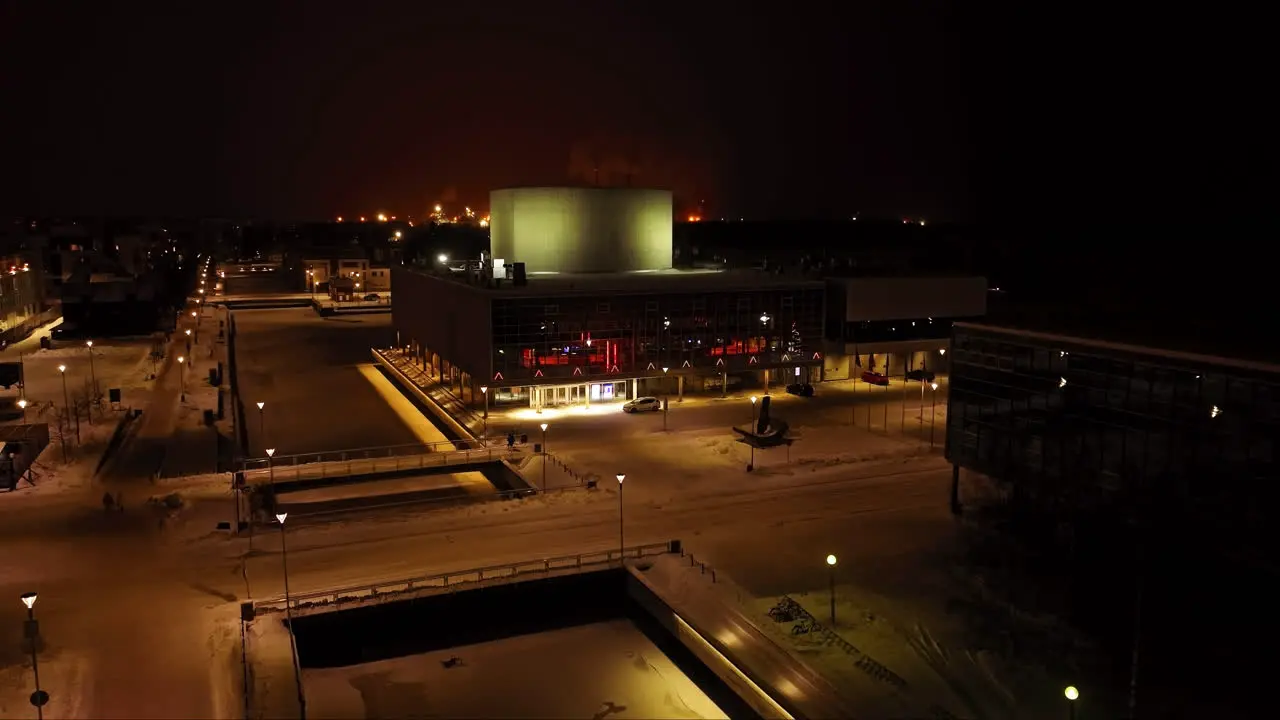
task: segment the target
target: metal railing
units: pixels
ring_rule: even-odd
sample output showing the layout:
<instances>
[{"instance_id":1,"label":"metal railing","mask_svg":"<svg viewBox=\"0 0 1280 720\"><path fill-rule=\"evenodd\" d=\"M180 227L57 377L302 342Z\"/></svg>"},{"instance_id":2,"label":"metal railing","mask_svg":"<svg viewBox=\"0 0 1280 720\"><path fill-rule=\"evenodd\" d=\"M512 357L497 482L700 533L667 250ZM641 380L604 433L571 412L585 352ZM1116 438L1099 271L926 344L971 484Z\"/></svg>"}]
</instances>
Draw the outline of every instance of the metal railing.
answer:
<instances>
[{"instance_id":1,"label":"metal railing","mask_svg":"<svg viewBox=\"0 0 1280 720\"><path fill-rule=\"evenodd\" d=\"M290 466L320 463L356 461L409 457L433 453L449 453L467 450L463 446L474 443L447 441L337 450L312 453L301 453L286 455L277 455L271 459L270 464L277 469ZM241 470L267 469L269 459L264 457L242 459ZM505 441L501 443L484 441L486 445L491 444L495 447L505 447Z\"/></svg>"},{"instance_id":2,"label":"metal railing","mask_svg":"<svg viewBox=\"0 0 1280 720\"><path fill-rule=\"evenodd\" d=\"M349 454L333 459L323 459L326 454L290 456L283 458L245 460L241 471L248 477L261 478L268 477L276 482L321 479L336 477L347 477L358 474L375 474L420 469L498 462L513 453L504 446L491 446L475 449L395 454L396 447L370 450L388 451L385 455L369 454L361 455Z\"/></svg>"},{"instance_id":3,"label":"metal railing","mask_svg":"<svg viewBox=\"0 0 1280 720\"><path fill-rule=\"evenodd\" d=\"M403 350L393 348L373 350L410 382L427 395L458 422L470 430L484 425L483 415L472 408L468 404L439 382L434 377L407 358ZM436 397L437 393L444 397Z\"/></svg>"},{"instance_id":4,"label":"metal railing","mask_svg":"<svg viewBox=\"0 0 1280 720\"><path fill-rule=\"evenodd\" d=\"M291 594L288 601L289 607L295 610L323 607L338 607L344 604L393 597L426 590L451 589L493 580L511 579L530 574L543 574L563 570L573 570L614 564L626 559L667 554L678 551L679 541L670 541L622 548L458 571L335 589ZM286 600L283 596L253 601L254 613L283 612L286 608Z\"/></svg>"}]
</instances>

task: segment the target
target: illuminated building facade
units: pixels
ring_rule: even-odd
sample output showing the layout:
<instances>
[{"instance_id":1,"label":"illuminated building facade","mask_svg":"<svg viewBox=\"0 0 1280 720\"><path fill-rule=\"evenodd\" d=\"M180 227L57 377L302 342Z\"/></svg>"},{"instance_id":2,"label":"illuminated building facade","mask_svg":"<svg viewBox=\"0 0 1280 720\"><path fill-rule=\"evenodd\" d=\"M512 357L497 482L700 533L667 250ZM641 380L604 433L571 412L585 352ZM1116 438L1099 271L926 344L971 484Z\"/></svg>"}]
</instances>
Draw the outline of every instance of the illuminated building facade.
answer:
<instances>
[{"instance_id":1,"label":"illuminated building facade","mask_svg":"<svg viewBox=\"0 0 1280 720\"><path fill-rule=\"evenodd\" d=\"M1158 504L1214 513L1241 530L1263 521L1259 499L1276 493L1275 443L1280 434L1280 366L958 322L953 330L946 452L954 466L973 470L1009 484L1023 494L1052 502L1067 499L1072 506Z\"/></svg>"}]
</instances>

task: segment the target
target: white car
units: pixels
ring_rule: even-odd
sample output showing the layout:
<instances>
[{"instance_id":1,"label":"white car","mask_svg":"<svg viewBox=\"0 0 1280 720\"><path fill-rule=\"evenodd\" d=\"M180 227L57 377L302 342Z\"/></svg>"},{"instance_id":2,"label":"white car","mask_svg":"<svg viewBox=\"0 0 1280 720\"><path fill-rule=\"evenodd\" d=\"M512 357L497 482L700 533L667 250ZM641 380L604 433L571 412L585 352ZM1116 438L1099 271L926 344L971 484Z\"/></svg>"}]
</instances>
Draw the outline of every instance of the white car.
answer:
<instances>
[{"instance_id":1,"label":"white car","mask_svg":"<svg viewBox=\"0 0 1280 720\"><path fill-rule=\"evenodd\" d=\"M662 403L658 398L652 397L639 397L623 405L623 411L627 413L635 413L645 411L660 411L662 407Z\"/></svg>"}]
</instances>

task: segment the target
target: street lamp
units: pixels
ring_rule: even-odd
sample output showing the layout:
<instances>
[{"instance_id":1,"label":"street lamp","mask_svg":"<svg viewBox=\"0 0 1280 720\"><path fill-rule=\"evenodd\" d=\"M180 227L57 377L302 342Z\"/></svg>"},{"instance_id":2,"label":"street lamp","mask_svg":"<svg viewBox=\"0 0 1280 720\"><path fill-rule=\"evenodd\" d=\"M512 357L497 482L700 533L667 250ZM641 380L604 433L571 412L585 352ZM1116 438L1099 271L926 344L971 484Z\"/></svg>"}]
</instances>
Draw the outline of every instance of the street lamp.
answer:
<instances>
[{"instance_id":1,"label":"street lamp","mask_svg":"<svg viewBox=\"0 0 1280 720\"><path fill-rule=\"evenodd\" d=\"M291 650L300 712L300 716L305 718L305 700L300 675L300 667L296 644L296 630L293 626L291 596L289 586L287 559L287 548L285 532L285 522L287 518L287 513L283 512L276 514L281 533L282 553L282 567L284 578L286 609L286 616L289 626Z\"/></svg>"},{"instance_id":2,"label":"street lamp","mask_svg":"<svg viewBox=\"0 0 1280 720\"><path fill-rule=\"evenodd\" d=\"M185 402L185 356L179 356L177 360L180 366L181 400Z\"/></svg>"},{"instance_id":3,"label":"street lamp","mask_svg":"<svg viewBox=\"0 0 1280 720\"><path fill-rule=\"evenodd\" d=\"M756 405L758 401L758 397L754 395L750 397L751 407L751 423L750 428L751 432L755 433L756 417Z\"/></svg>"},{"instance_id":4,"label":"street lamp","mask_svg":"<svg viewBox=\"0 0 1280 720\"><path fill-rule=\"evenodd\" d=\"M25 634L30 643L35 690L30 697L30 703L36 707L38 720L43 720L43 707L49 700L49 695L40 688L38 665L38 650L37 646L39 635L39 626L34 617L33 607L37 598L37 592L27 592L20 595L21 599L27 610L27 619L24 625Z\"/></svg>"},{"instance_id":5,"label":"street lamp","mask_svg":"<svg viewBox=\"0 0 1280 720\"><path fill-rule=\"evenodd\" d=\"M480 388L484 401L483 426L483 434L487 439L487 421L489 406L487 395L488 386L481 386Z\"/></svg>"},{"instance_id":6,"label":"street lamp","mask_svg":"<svg viewBox=\"0 0 1280 720\"><path fill-rule=\"evenodd\" d=\"M29 403L25 398L18 400L18 405L22 411L24 425L27 419L26 414L26 409Z\"/></svg>"},{"instance_id":7,"label":"street lamp","mask_svg":"<svg viewBox=\"0 0 1280 720\"><path fill-rule=\"evenodd\" d=\"M272 458L273 458L275 452L275 448L267 448L265 451L267 455L268 459L269 483L274 487L274 479Z\"/></svg>"},{"instance_id":8,"label":"street lamp","mask_svg":"<svg viewBox=\"0 0 1280 720\"><path fill-rule=\"evenodd\" d=\"M836 606L835 583L835 569L837 562L837 558L833 553L826 556L826 562L829 568L830 611L830 620L833 630L836 623Z\"/></svg>"},{"instance_id":9,"label":"street lamp","mask_svg":"<svg viewBox=\"0 0 1280 720\"><path fill-rule=\"evenodd\" d=\"M1068 700L1069 717L1071 720L1075 720L1076 716L1076 703L1079 697L1079 690L1074 686L1067 686L1064 690L1064 697Z\"/></svg>"},{"instance_id":10,"label":"street lamp","mask_svg":"<svg viewBox=\"0 0 1280 720\"><path fill-rule=\"evenodd\" d=\"M668 390L665 384L665 378L670 368L664 366L662 370L664 374L663 393L662 405L664 432L668 430L668 411L669 407L668 396Z\"/></svg>"},{"instance_id":11,"label":"street lamp","mask_svg":"<svg viewBox=\"0 0 1280 720\"><path fill-rule=\"evenodd\" d=\"M625 554L624 530L623 499L623 485L626 475L622 473L617 473L616 478L619 484L619 523L620 563Z\"/></svg>"},{"instance_id":12,"label":"street lamp","mask_svg":"<svg viewBox=\"0 0 1280 720\"><path fill-rule=\"evenodd\" d=\"M543 422L540 426L542 433L542 476L543 492L547 491L546 464L547 451L546 438L546 432L548 428L548 424Z\"/></svg>"},{"instance_id":13,"label":"street lamp","mask_svg":"<svg viewBox=\"0 0 1280 720\"><path fill-rule=\"evenodd\" d=\"M72 411L69 400L69 394L67 386L66 373L67 366L65 364L57 366L62 377L62 381L64 392L64 414L69 416ZM76 443L80 442L78 423L78 413L75 418L75 423ZM71 421L68 416L67 423L67 430L70 430ZM65 439L64 441L64 462L65 460Z\"/></svg>"},{"instance_id":14,"label":"street lamp","mask_svg":"<svg viewBox=\"0 0 1280 720\"><path fill-rule=\"evenodd\" d=\"M938 382L931 382L930 385L931 390L930 394L931 408L930 437L930 448L934 448L934 433L936 402L936 391L938 387Z\"/></svg>"},{"instance_id":15,"label":"street lamp","mask_svg":"<svg viewBox=\"0 0 1280 720\"><path fill-rule=\"evenodd\" d=\"M86 344L89 356L91 368L91 379L90 402L89 409L90 421L92 421L92 404L97 395L96 373L93 350L92 349L94 344L92 340L87 340Z\"/></svg>"},{"instance_id":16,"label":"street lamp","mask_svg":"<svg viewBox=\"0 0 1280 720\"><path fill-rule=\"evenodd\" d=\"M260 419L260 433L262 436L262 441L265 445L267 441L265 430L265 420L264 411L265 401L258 401L256 405L259 411Z\"/></svg>"}]
</instances>

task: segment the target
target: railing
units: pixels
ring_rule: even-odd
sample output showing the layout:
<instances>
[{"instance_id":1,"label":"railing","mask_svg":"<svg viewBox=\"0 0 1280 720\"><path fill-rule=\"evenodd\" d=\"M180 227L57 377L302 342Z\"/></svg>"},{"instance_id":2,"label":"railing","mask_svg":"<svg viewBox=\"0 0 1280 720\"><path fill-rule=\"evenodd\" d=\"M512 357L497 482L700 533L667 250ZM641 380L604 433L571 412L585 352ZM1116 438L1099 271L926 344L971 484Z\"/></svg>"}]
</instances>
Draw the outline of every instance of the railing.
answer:
<instances>
[{"instance_id":1,"label":"railing","mask_svg":"<svg viewBox=\"0 0 1280 720\"><path fill-rule=\"evenodd\" d=\"M485 424L483 415L473 409L464 401L435 379L432 375L416 365L406 356L403 350L392 349L375 349L375 351L411 382L428 395L458 422L470 430L481 427ZM438 399L434 394L438 392L444 397Z\"/></svg>"},{"instance_id":2,"label":"railing","mask_svg":"<svg viewBox=\"0 0 1280 720\"><path fill-rule=\"evenodd\" d=\"M263 457L243 459L241 463L241 470L267 469L268 464L277 469L297 465L321 463L375 460L379 459L411 457L432 453L448 453L464 451L463 445L472 444L445 440L438 442L337 450L314 453L303 453L287 455L278 455L270 459ZM491 444L495 447L505 447L505 441L491 443L484 441L485 445Z\"/></svg>"},{"instance_id":3,"label":"railing","mask_svg":"<svg viewBox=\"0 0 1280 720\"><path fill-rule=\"evenodd\" d=\"M617 549L472 569L330 590L290 594L287 605L294 610L322 607L337 607L348 603L363 602L426 590L456 588L492 580L511 579L530 574L543 574L563 570L574 570L617 563L628 558L639 558L678 552L679 540L663 543L646 544ZM283 612L286 608L286 600L282 595L272 598L253 601L254 613Z\"/></svg>"},{"instance_id":4,"label":"railing","mask_svg":"<svg viewBox=\"0 0 1280 720\"><path fill-rule=\"evenodd\" d=\"M502 446L444 452L423 452L416 454L390 454L380 457L376 456L344 457L337 459L321 459L325 454L294 456L273 459L269 462L265 459L246 460L243 464L243 473L247 476L268 477L274 482L347 477L357 474L376 474L418 469L497 462L512 452ZM381 450L393 450L396 448L385 448Z\"/></svg>"}]
</instances>

